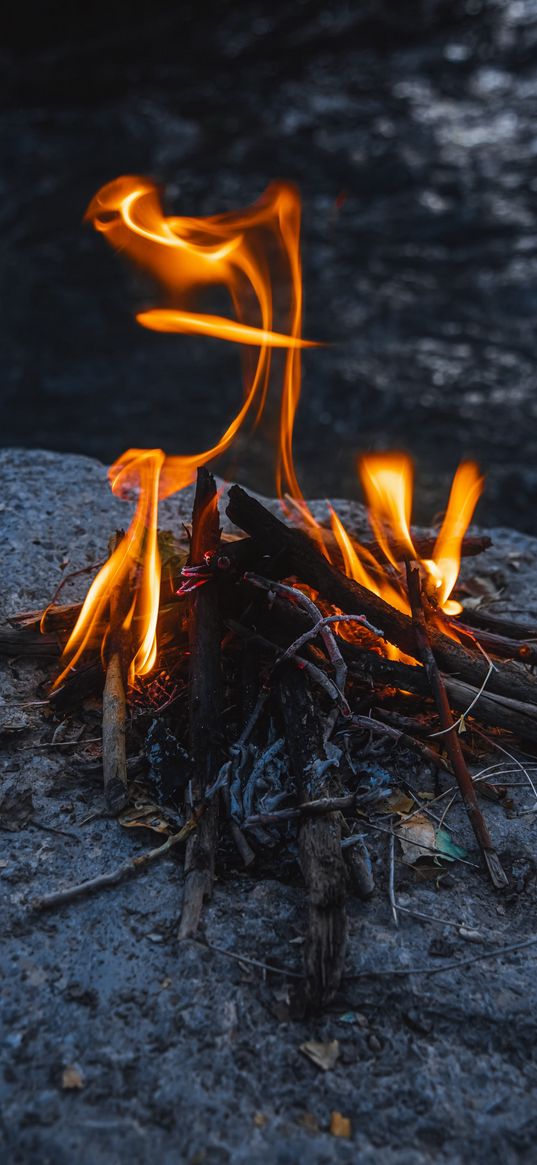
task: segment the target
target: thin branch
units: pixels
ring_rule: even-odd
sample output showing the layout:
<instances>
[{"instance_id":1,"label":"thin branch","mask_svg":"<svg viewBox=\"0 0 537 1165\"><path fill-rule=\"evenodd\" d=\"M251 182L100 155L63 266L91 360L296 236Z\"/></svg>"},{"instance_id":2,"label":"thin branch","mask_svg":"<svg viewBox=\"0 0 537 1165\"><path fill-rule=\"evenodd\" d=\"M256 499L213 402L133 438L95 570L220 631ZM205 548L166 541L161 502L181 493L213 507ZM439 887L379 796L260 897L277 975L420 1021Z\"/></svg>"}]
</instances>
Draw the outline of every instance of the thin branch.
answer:
<instances>
[{"instance_id":1,"label":"thin branch","mask_svg":"<svg viewBox=\"0 0 537 1165\"><path fill-rule=\"evenodd\" d=\"M475 790L454 724L443 679L433 653L425 616L419 568L416 564L407 563L407 583L417 652L424 666L443 729L447 729L446 744L467 813L493 885L499 890L508 886L508 879L502 867L480 808Z\"/></svg>"},{"instance_id":2,"label":"thin branch","mask_svg":"<svg viewBox=\"0 0 537 1165\"><path fill-rule=\"evenodd\" d=\"M185 841L198 824L198 818L193 818L178 832L170 836L164 844L128 860L109 872L33 900L29 904L30 910L43 911L67 904L74 900L117 884L130 877L140 872L150 864L165 856L175 847Z\"/></svg>"}]
</instances>

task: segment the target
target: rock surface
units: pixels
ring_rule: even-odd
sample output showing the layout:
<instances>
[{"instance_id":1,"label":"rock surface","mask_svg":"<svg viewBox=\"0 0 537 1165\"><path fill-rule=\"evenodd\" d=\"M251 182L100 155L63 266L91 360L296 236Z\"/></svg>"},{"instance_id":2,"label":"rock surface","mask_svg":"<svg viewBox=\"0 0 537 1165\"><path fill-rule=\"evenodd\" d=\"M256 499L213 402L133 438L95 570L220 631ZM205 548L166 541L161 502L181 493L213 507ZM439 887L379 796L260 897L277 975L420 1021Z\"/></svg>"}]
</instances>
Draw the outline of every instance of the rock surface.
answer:
<instances>
[{"instance_id":1,"label":"rock surface","mask_svg":"<svg viewBox=\"0 0 537 1165\"><path fill-rule=\"evenodd\" d=\"M386 890L386 837L373 850L378 888L370 904L349 901L350 935L346 977L339 1008L302 1022L288 1019L285 980L176 938L183 881L181 862L169 859L128 883L45 917L30 915L27 903L36 895L105 870L153 843L107 819L84 822L101 805L99 788L79 771L73 758L99 731L98 713L74 749L51 742L58 725L35 702L37 685L51 675L27 660L2 660L0 680L0 810L11 790L17 810L7 815L14 833L1 829L0 879L3 884L0 958L3 1078L1 1084L3 1159L10 1165L149 1165L153 1163L296 1165L379 1161L391 1165L478 1162L500 1165L532 1160L537 1132L535 1113L537 1015L536 947L440 974L390 977L388 968L437 968L444 962L469 958L533 934L536 896L533 816L508 816L499 805L486 805L486 814L512 882L508 894L496 897L477 867L456 863L442 889L397 864L399 905L429 918L401 913L399 930L393 927ZM1 602L3 614L45 603L64 572L99 560L114 526L124 520L125 507L110 496L103 466L86 458L14 451L0 455L0 491L3 533L0 549ZM299 882L275 879L266 880L238 873L223 874L204 918L203 936L212 945L299 970L304 900ZM479 574L537 618L537 542L506 531L493 531L496 549L479 560ZM339 1041L339 1059L324 1073L299 1048L310 1041ZM477 859L466 819L457 813L448 820L472 863ZM177 527L188 514L188 497L167 502L166 520ZM351 1119L351 1138L337 1138L328 1132L333 1111ZM530 788L513 790L518 810L531 804ZM79 726L75 716L61 730L72 740ZM84 593L84 576L69 594ZM378 974L355 978L368 968Z\"/></svg>"}]
</instances>

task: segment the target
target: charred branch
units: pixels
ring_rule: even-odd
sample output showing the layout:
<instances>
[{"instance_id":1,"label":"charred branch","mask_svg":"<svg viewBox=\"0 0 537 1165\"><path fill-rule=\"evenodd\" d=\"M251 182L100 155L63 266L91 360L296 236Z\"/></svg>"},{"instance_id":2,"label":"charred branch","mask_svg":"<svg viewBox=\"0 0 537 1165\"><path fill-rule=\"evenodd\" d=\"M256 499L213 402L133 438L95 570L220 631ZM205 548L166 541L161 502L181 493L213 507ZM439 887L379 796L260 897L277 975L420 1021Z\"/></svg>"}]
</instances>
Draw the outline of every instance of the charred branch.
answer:
<instances>
[{"instance_id":1,"label":"charred branch","mask_svg":"<svg viewBox=\"0 0 537 1165\"><path fill-rule=\"evenodd\" d=\"M408 591L417 650L423 664L438 711L446 745L466 810L492 882L496 889L505 888L508 883L478 803L475 788L468 770L452 715L445 686L433 652L425 615L419 568L416 564L407 564Z\"/></svg>"},{"instance_id":2,"label":"charred branch","mask_svg":"<svg viewBox=\"0 0 537 1165\"><path fill-rule=\"evenodd\" d=\"M345 907L345 868L341 848L341 828L339 815L332 812L321 817L309 816L300 823L299 834L300 863L308 894L308 925L305 948L306 1002L308 1006L317 1008L329 1002L337 992L343 972L347 929ZM307 679L287 663L282 668L279 684L280 700L289 756L297 787L299 803L310 802L325 793L332 794L331 783L322 775L324 750L320 721Z\"/></svg>"},{"instance_id":3,"label":"charred branch","mask_svg":"<svg viewBox=\"0 0 537 1165\"><path fill-rule=\"evenodd\" d=\"M266 552L273 554L281 550L287 553L293 574L317 591L322 598L348 614L362 614L383 631L385 640L412 657L416 652L412 620L361 585L345 576L326 560L305 532L287 526L238 486L233 486L229 494L228 517L240 528L256 539ZM430 627L431 646L439 667L448 674L453 674L478 688L483 684L488 672L487 661L479 653L467 651L455 640L450 638L435 626ZM537 704L537 683L524 669L513 663L505 663L491 674L488 687L491 691L532 704Z\"/></svg>"},{"instance_id":4,"label":"charred branch","mask_svg":"<svg viewBox=\"0 0 537 1165\"><path fill-rule=\"evenodd\" d=\"M190 790L190 816L197 816L202 805L205 792L215 780L221 763L221 735L222 689L220 648L221 622L217 587L208 581L190 593L189 637L190 641L190 747L194 773ZM211 895L214 875L215 853L218 830L218 801L215 796L208 804L197 829L187 845L185 860L185 885L179 933L181 940L192 936L197 932L204 900ZM203 562L205 555L218 552L220 533L216 486L213 476L204 468L199 468L193 511L191 548L189 563L194 566Z\"/></svg>"}]
</instances>

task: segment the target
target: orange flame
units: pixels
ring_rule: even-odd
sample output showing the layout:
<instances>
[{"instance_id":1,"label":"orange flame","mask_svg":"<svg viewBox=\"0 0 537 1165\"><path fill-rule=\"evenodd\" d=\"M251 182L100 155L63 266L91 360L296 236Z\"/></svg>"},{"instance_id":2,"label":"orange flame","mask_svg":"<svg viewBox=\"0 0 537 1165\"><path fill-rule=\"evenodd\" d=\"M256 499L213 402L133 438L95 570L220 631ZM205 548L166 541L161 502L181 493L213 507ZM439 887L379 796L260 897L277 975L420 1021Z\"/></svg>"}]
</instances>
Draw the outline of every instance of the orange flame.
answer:
<instances>
[{"instance_id":1,"label":"orange flame","mask_svg":"<svg viewBox=\"0 0 537 1165\"><path fill-rule=\"evenodd\" d=\"M246 209L203 218L167 217L163 214L158 189L150 180L125 176L103 187L92 201L85 215L115 248L122 251L160 283L172 306L137 313L140 325L158 331L206 335L260 349L252 370L248 365L244 404L217 443L207 450L192 455L167 457L161 474L160 498L178 491L194 480L196 469L227 449L255 403L255 424L261 417L269 390L272 348L286 349L280 410L280 430L276 472L278 491L302 499L293 463L292 436L301 383L301 349L317 345L302 338L302 288L300 254L300 199L295 187L284 183L271 184L257 203ZM268 257L275 252L277 263L285 269L291 292L286 333L274 329L273 274ZM227 289L236 319L186 310L189 300L215 284ZM121 472L134 451L130 451L118 462ZM112 480L118 467L112 467Z\"/></svg>"},{"instance_id":2,"label":"orange flame","mask_svg":"<svg viewBox=\"0 0 537 1165\"><path fill-rule=\"evenodd\" d=\"M290 512L300 516L323 549L323 533L310 512L299 488L293 461L292 440L301 384L301 351L314 345L302 338L302 286L300 252L300 199L293 185L274 182L257 203L243 210L202 218L164 216L157 187L145 178L123 177L103 187L89 205L86 217L109 241L154 278L165 293L167 305L137 313L138 323L152 330L214 337L241 345L245 350L245 395L240 409L214 446L191 455L167 456L160 450L129 449L110 467L109 476L113 492L120 497L135 489L139 498L129 529L92 584L64 653L64 668L55 685L59 685L89 646L105 651L111 623L111 597L117 588L129 588L133 598L122 628L129 643L129 677L147 674L154 665L160 592L160 561L157 543L158 501L191 484L198 468L227 450L249 413L257 425L266 406L271 378L273 349L284 350L276 472L277 492L291 502ZM400 572L401 558L417 558L410 530L413 472L411 460L403 454L371 454L360 459L359 470L368 506L371 525L387 564L381 566L373 555L350 538L336 512L331 513L332 529L348 574L401 611L410 610ZM483 486L475 465L467 462L458 469L432 559L422 563L440 607L448 615L461 609L450 598L458 574L462 539ZM234 317L192 311L200 294L216 285L226 289ZM283 267L290 292L283 329L278 327L273 296L274 279Z\"/></svg>"},{"instance_id":3,"label":"orange flame","mask_svg":"<svg viewBox=\"0 0 537 1165\"><path fill-rule=\"evenodd\" d=\"M301 349L316 345L302 338L302 290L300 252L300 199L294 187L283 183L271 184L257 204L244 210L203 218L165 217L156 185L145 179L125 176L103 187L91 201L85 216L108 241L156 279L168 298L168 306L138 313L137 321L151 330L210 336L258 349L257 359L247 363L244 402L218 442L207 450L184 456L167 456L160 450L129 449L108 471L112 489L118 496L138 489L138 505L127 534L94 580L64 652L64 669L55 684L59 684L89 646L100 642L103 650L109 630L110 595L118 586L127 586L135 572L134 599L126 622L131 638L130 678L150 672L155 660L160 581L157 529L158 502L193 482L198 468L226 450L255 404L254 424L258 422L266 404L271 372L272 349L285 349L280 411L280 432L276 476L279 492L287 491L296 501L305 520L313 522L298 485L292 457L292 437L301 384ZM228 293L235 318L191 311L188 301L214 285L223 286ZM276 329L272 287L276 272L271 265L284 268L290 293L285 332Z\"/></svg>"},{"instance_id":4,"label":"orange flame","mask_svg":"<svg viewBox=\"0 0 537 1165\"><path fill-rule=\"evenodd\" d=\"M159 607L161 567L157 541L157 528L159 480L165 455L159 450L139 451L128 467L130 482L137 479L138 497L135 513L128 530L94 580L88 592L77 622L63 652L64 669L55 682L56 687L61 683L70 669L77 664L86 648L100 642L103 650L110 628L110 596L117 588L128 587L132 588L132 601L122 629L130 632L129 677L132 683L135 675L145 675L153 668L157 651L156 633ZM125 485L121 473L117 473L112 486L115 493L120 493Z\"/></svg>"},{"instance_id":5,"label":"orange flame","mask_svg":"<svg viewBox=\"0 0 537 1165\"><path fill-rule=\"evenodd\" d=\"M466 461L458 467L452 485L446 513L435 545L432 559L419 559L410 530L413 481L413 466L410 457L399 453L366 454L359 461L359 472L368 506L368 518L380 548L391 569L382 567L371 553L350 538L338 516L332 511L332 529L348 575L401 611L410 612L400 565L402 560L409 559L420 561L439 608L448 616L461 613L461 604L449 598L459 575L462 541L471 520L483 487L483 480L475 463Z\"/></svg>"},{"instance_id":6,"label":"orange flame","mask_svg":"<svg viewBox=\"0 0 537 1165\"><path fill-rule=\"evenodd\" d=\"M461 463L456 472L452 485L444 519L435 545L431 572L436 580L438 604L447 615L461 614L462 606L450 598L460 570L461 546L464 535L472 519L475 508L483 490L484 480L476 464L470 461Z\"/></svg>"}]
</instances>

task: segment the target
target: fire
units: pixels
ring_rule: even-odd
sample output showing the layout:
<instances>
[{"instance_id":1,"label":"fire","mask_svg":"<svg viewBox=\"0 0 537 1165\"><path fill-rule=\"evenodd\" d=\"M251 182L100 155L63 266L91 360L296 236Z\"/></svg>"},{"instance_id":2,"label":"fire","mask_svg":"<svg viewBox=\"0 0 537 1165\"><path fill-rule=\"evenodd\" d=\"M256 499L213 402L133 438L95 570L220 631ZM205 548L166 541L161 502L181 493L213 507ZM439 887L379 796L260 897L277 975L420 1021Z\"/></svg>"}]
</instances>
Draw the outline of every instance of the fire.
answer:
<instances>
[{"instance_id":1,"label":"fire","mask_svg":"<svg viewBox=\"0 0 537 1165\"><path fill-rule=\"evenodd\" d=\"M137 313L137 322L150 330L212 337L240 345L244 364L244 397L240 408L217 442L208 449L188 455L169 456L160 450L129 449L109 470L110 487L117 496L136 494L137 502L131 525L90 587L77 622L65 649L59 685L88 649L99 647L104 660L116 609L121 609L121 630L130 680L150 672L156 660L161 570L157 541L159 501L193 482L197 469L227 450L247 419L257 425L265 409L272 380L274 349L284 351L281 386L279 434L276 452L276 483L279 496L289 502L287 514L305 524L325 555L331 556L325 533L313 518L301 492L294 467L292 441L301 384L301 351L316 344L302 338L302 285L300 247L300 197L292 184L272 183L257 203L244 209L206 217L165 216L156 184L140 177L123 177L103 187L91 201L85 216L115 249L122 252L155 280L164 298L164 305ZM403 612L409 611L400 562L418 558L410 530L413 477L412 462L403 453L369 454L359 461L359 472L368 506L369 518L385 564L350 538L336 512L331 513L332 528L347 574ZM458 575L461 543L481 491L482 480L474 463L462 464L455 476L445 517L431 558L421 564L439 609L451 616L461 609L450 597ZM226 290L231 311L230 317L197 310L204 294L216 286ZM284 284L289 289L285 310L277 309L275 287ZM123 595L123 606L114 608L114 598Z\"/></svg>"},{"instance_id":2,"label":"fire","mask_svg":"<svg viewBox=\"0 0 537 1165\"><path fill-rule=\"evenodd\" d=\"M128 530L94 580L90 587L78 619L64 650L64 668L54 686L61 684L69 670L78 663L86 648L100 643L103 653L110 628L110 601L113 593L126 587L132 596L122 628L128 635L130 646L128 664L130 680L150 672L155 662L157 649L156 636L160 594L161 567L157 541L159 482L165 455L160 450L135 450L123 473L116 471L112 487L114 493L121 495L127 478L130 486L136 480L138 495L136 509Z\"/></svg>"},{"instance_id":3,"label":"fire","mask_svg":"<svg viewBox=\"0 0 537 1165\"><path fill-rule=\"evenodd\" d=\"M300 506L303 517L310 518L293 466L292 437L301 384L301 350L316 345L302 338L302 289L300 251L300 198L294 187L284 183L271 184L257 204L244 210L203 218L164 216L157 187L147 179L124 177L103 187L92 200L84 217L114 246L156 279L170 306L137 313L138 323L152 330L210 336L258 349L255 360L245 362L245 391L243 404L215 446L187 456L166 456L161 450L127 450L110 469L109 477L113 492L120 496L137 490L138 502L129 530L93 582L64 653L64 668L56 684L78 663L86 648L99 642L104 652L110 628L110 596L118 587L133 586L133 599L124 630L130 632L130 678L149 673L156 659L156 636L160 588L160 565L157 542L158 501L191 484L198 468L227 450L249 413L257 424L265 408L271 375L272 349L286 351L282 382L276 476L279 492L288 491ZM188 310L190 301L217 284L226 289L235 319ZM276 329L273 284L282 267L290 292L285 333Z\"/></svg>"},{"instance_id":4,"label":"fire","mask_svg":"<svg viewBox=\"0 0 537 1165\"><path fill-rule=\"evenodd\" d=\"M431 559L421 559L415 547L410 529L413 483L413 463L407 455L399 453L376 453L363 456L357 465L368 508L368 518L379 547L390 566L384 568L371 553L351 540L339 517L332 511L331 520L333 533L340 551L347 575L369 589L399 610L410 613L403 577L400 572L400 562L407 560L420 561L428 582L429 591L439 609L445 614L452 616L461 613L461 605L450 598L459 574L462 542L483 488L483 480L474 462L462 462L454 476L447 508Z\"/></svg>"},{"instance_id":5,"label":"fire","mask_svg":"<svg viewBox=\"0 0 537 1165\"><path fill-rule=\"evenodd\" d=\"M276 469L278 491L302 499L293 463L292 437L301 384L301 349L317 345L302 338L302 286L300 252L300 198L294 186L284 183L271 184L257 203L243 210L202 218L164 216L157 187L150 180L126 176L103 187L92 200L85 216L113 247L125 254L159 283L170 305L137 313L139 324L154 331L184 333L214 337L258 349L257 360L245 362L245 395L241 408L214 447L191 455L166 457L160 481L160 497L166 497L194 481L196 469L226 451L249 414L255 411L254 424L259 421L266 403L271 373L272 349L286 349L281 392L279 439ZM234 312L235 319L190 310L190 304L213 286L224 286ZM282 271L290 292L285 333L275 329L273 286ZM132 455L130 450L111 471L112 479Z\"/></svg>"},{"instance_id":6,"label":"fire","mask_svg":"<svg viewBox=\"0 0 537 1165\"><path fill-rule=\"evenodd\" d=\"M451 615L459 614L462 609L461 604L449 598L459 575L462 541L484 487L484 478L480 475L477 465L472 462L464 462L459 466L453 481L445 517L434 548L433 563L429 565L437 587L437 600L444 613Z\"/></svg>"}]
</instances>

